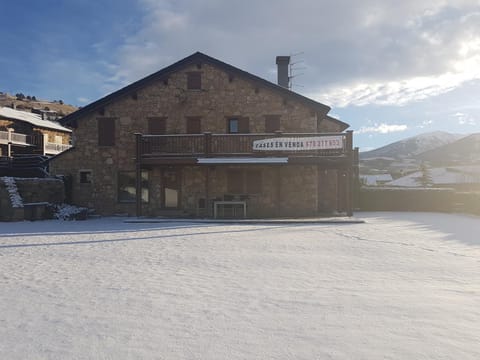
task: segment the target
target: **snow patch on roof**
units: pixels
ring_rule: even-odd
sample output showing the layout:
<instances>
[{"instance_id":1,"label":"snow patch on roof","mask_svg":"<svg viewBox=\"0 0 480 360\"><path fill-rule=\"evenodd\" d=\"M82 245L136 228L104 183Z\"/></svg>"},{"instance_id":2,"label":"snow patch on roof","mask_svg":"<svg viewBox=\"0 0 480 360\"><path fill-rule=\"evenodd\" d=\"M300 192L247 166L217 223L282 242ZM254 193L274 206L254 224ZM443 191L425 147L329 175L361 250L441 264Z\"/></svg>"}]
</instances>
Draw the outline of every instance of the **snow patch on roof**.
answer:
<instances>
[{"instance_id":1,"label":"snow patch on roof","mask_svg":"<svg viewBox=\"0 0 480 360\"><path fill-rule=\"evenodd\" d=\"M16 110L6 107L2 107L0 110L0 116L3 117L22 121L27 122L35 126L44 128L57 130L65 132L71 132L73 131L55 122L47 120L43 120L41 116L37 114L21 111Z\"/></svg>"}]
</instances>

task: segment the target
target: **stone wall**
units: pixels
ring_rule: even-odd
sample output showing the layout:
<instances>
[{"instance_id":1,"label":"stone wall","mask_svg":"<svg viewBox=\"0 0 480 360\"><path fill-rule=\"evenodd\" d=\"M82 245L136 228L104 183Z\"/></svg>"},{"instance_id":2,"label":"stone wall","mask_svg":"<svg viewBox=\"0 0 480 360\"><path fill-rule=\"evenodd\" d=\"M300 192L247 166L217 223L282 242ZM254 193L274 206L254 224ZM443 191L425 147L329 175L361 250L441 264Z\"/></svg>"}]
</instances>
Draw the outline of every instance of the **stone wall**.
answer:
<instances>
[{"instance_id":1,"label":"stone wall","mask_svg":"<svg viewBox=\"0 0 480 360\"><path fill-rule=\"evenodd\" d=\"M25 205L32 203L41 203L60 204L64 202L65 198L65 193L64 184L62 180L55 178L47 178L43 179L39 178L15 178L15 184L22 201L22 206L13 207L11 202L9 193L6 188L5 183L0 179L0 220L7 221L12 221L23 220L25 215Z\"/></svg>"},{"instance_id":2,"label":"stone wall","mask_svg":"<svg viewBox=\"0 0 480 360\"><path fill-rule=\"evenodd\" d=\"M53 174L71 175L74 179L73 184L74 204L94 208L101 214L130 213L135 209L131 204L122 204L117 201L118 171L134 171L135 142L134 133L148 133L148 119L154 117L167 117L167 134L186 133L186 117L201 117L201 132L226 133L228 117L248 117L250 121L250 133L265 132L265 115L280 115L282 132L306 132L329 131L338 132L342 130L337 123L327 120L317 121L324 118L326 114L318 114L313 108L268 88L263 88L255 82L239 77L233 76L224 70L207 64L189 66L143 88L119 98L95 112L89 113L77 121L78 127L75 131L75 140L74 148L51 161L50 169ZM196 202L194 198L199 191L195 188L205 186L197 179L190 185L190 178L198 179L193 174L203 174L203 169L186 169L182 191L185 196L182 200L186 208L193 208ZM115 146L98 146L98 119L104 117L115 118ZM150 204L145 206L146 211L153 212L159 205L159 172L153 168L151 174ZM200 71L202 75L202 90L187 90L187 72ZM286 179L300 188L307 186L312 195L316 197L316 187L308 181L306 186L294 177L290 178L287 170ZM220 193L224 193L225 181L220 174L210 183L211 188ZM91 171L92 181L88 184L80 184L79 173L82 169ZM295 196L305 202L307 196L300 190L294 189ZM314 181L316 177L315 170L307 169L306 175ZM270 200L258 199L258 203L271 209ZM285 206L292 206L293 199L286 200ZM305 181L306 177L298 176Z\"/></svg>"}]
</instances>

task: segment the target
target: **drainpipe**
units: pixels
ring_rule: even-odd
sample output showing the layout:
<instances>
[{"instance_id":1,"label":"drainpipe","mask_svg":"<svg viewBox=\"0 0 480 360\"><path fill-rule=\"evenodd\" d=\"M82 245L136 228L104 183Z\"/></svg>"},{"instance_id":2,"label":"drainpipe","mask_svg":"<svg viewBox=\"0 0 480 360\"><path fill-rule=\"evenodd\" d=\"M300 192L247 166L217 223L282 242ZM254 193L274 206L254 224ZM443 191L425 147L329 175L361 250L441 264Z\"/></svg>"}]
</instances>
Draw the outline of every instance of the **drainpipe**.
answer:
<instances>
[{"instance_id":1,"label":"drainpipe","mask_svg":"<svg viewBox=\"0 0 480 360\"><path fill-rule=\"evenodd\" d=\"M141 175L141 155L142 151L141 146L142 135L139 133L135 133L136 145L136 156L135 160L136 168L136 216L138 217L142 216L142 205L141 180L142 182Z\"/></svg>"}]
</instances>

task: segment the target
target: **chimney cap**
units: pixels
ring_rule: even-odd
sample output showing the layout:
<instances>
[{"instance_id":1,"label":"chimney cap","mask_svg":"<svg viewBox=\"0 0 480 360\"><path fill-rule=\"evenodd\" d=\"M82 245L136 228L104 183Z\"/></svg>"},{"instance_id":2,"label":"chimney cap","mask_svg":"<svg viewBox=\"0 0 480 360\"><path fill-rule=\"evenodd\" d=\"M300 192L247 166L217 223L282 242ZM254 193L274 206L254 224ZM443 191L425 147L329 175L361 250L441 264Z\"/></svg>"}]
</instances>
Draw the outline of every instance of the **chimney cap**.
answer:
<instances>
[{"instance_id":1,"label":"chimney cap","mask_svg":"<svg viewBox=\"0 0 480 360\"><path fill-rule=\"evenodd\" d=\"M276 58L276 62L277 66L279 64L287 63L287 65L290 61L290 56L277 56Z\"/></svg>"}]
</instances>

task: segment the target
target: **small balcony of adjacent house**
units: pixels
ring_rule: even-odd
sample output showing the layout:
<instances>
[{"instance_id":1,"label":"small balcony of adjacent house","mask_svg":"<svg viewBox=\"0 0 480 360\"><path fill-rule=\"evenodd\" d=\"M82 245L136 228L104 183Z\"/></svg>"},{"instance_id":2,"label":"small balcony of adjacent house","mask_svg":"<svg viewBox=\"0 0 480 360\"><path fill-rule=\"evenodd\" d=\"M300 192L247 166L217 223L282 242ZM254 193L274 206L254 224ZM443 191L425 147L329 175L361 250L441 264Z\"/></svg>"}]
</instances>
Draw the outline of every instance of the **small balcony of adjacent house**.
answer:
<instances>
[{"instance_id":1,"label":"small balcony of adjacent house","mask_svg":"<svg viewBox=\"0 0 480 360\"><path fill-rule=\"evenodd\" d=\"M219 162L222 158L231 159L236 158L249 159L253 162L257 159L289 158L289 162L327 159L334 161L348 158L352 152L352 132L348 131L344 133L280 133L216 134L211 133L195 134L151 135L136 134L137 138L137 156L143 164L160 164L164 162L173 163L177 162L202 164Z\"/></svg>"},{"instance_id":2,"label":"small balcony of adjacent house","mask_svg":"<svg viewBox=\"0 0 480 360\"><path fill-rule=\"evenodd\" d=\"M45 155L56 155L64 151L69 149L71 145L62 143L63 139L58 139L54 142L49 142L47 135L41 134L29 135L27 134L17 133L12 130L5 131L0 131L0 145L5 147L10 146L10 154L8 154L6 150L4 155L13 155L16 153L33 153Z\"/></svg>"}]
</instances>

